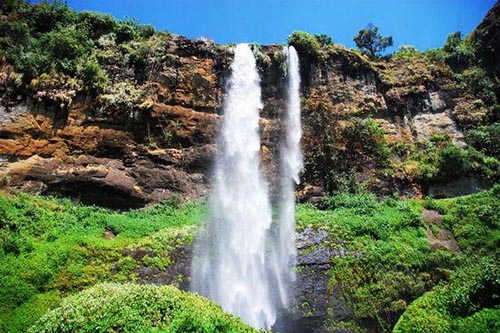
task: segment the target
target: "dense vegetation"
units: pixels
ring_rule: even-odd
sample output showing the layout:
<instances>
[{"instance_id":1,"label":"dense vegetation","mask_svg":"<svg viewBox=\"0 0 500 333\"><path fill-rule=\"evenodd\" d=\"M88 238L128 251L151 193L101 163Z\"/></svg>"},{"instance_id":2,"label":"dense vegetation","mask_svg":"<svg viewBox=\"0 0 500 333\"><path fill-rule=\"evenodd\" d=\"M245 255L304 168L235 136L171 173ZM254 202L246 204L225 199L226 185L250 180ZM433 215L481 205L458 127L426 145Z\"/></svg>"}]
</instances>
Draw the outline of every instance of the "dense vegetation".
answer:
<instances>
[{"instance_id":1,"label":"dense vegetation","mask_svg":"<svg viewBox=\"0 0 500 333\"><path fill-rule=\"evenodd\" d=\"M411 327L417 311L440 311L450 306L445 303L426 303L418 297L430 298L426 292L439 293L456 288L481 288L483 294L490 295L488 300L477 302L474 296L460 300L462 308L468 307L466 316L480 317L487 324L497 317L498 293L498 269L486 277L478 276L477 284L462 287L465 275L472 271L483 272L488 271L472 264L477 261L494 268L500 245L500 189L497 185L491 190L465 197L436 200L400 200L391 197L381 200L366 192L355 194L338 194L325 200L326 210L319 210L311 205L299 205L297 213L298 228L312 227L328 231L328 239L324 244L332 249L345 248L347 255L343 257L334 257L332 261L330 287L341 286L348 305L353 311L353 319L348 322L329 322L330 327L346 327L362 332L368 323L374 323L383 332L389 332L398 320L398 332L417 332L405 328ZM177 248L192 241L191 226L203 219L204 205L167 203L149 210L118 213L96 208L76 205L66 200L49 199L22 194L1 194L0 199L0 218L2 225L0 262L1 304L0 312L2 329L9 332L23 332L47 311L60 305L63 297L103 281L138 281L141 267L158 268L163 271L168 267ZM431 247L428 232L438 235L441 229L451 230L461 250ZM444 217L442 222L423 222L421 212L424 206L441 212ZM89 297L95 290L70 299L65 304L95 303ZM60 318L69 304L48 315L46 325L53 325ZM464 318L462 332L476 321ZM144 256L134 256L134 250L144 250ZM142 310L133 307L130 312L135 315ZM423 301L426 305L425 310L418 310ZM98 325L90 320L87 325ZM123 287L113 286L119 291Z\"/></svg>"},{"instance_id":2,"label":"dense vegetation","mask_svg":"<svg viewBox=\"0 0 500 333\"><path fill-rule=\"evenodd\" d=\"M458 316L479 316L487 326L498 318L500 301L498 290L500 276L496 262L500 245L500 187L496 186L492 190L469 196L452 199L418 201L389 198L378 200L371 194L338 194L324 200L328 210L320 211L308 204L298 207L297 218L300 228L311 227L327 230L330 236L326 243L333 249L345 248L346 257L334 257L332 262L330 288L340 286L353 313L353 320L348 322L330 322L331 327L352 329L356 332L363 332L369 327L384 332L390 332L399 318L397 332L422 332L414 321L418 320L423 325L433 321L432 316L428 318L419 313L420 296L438 285L432 293L448 292L461 299L458 307L469 309L462 314L457 313L445 320L451 321ZM459 248L447 248L443 245L437 247L431 246L429 232L440 238L439 233L444 229L452 231L457 240ZM438 210L444 214L444 221L422 221L421 212L424 206ZM446 303L432 303L426 308L447 316ZM461 321L461 333L474 328L475 322L472 318ZM464 292L465 288L476 294L470 296ZM477 300L478 292L488 298ZM423 299L434 299L426 293ZM417 306L411 303L417 299Z\"/></svg>"},{"instance_id":3,"label":"dense vegetation","mask_svg":"<svg viewBox=\"0 0 500 333\"><path fill-rule=\"evenodd\" d=\"M44 74L52 74L67 75L80 80L90 90L102 91L107 83L107 77L103 71L97 55L94 51L104 40L98 41L105 35L119 45L134 39L151 37L154 32L154 27L145 25L139 25L135 20L123 21L116 21L112 16L91 12L77 13L58 1L31 5L19 0L6 0L0 6L0 11L8 18L0 20L0 61L9 63L13 65L13 69L21 75L18 79L18 88L22 90L22 84L30 84L32 79L39 78ZM13 82L12 88L17 88Z\"/></svg>"},{"instance_id":4,"label":"dense vegetation","mask_svg":"<svg viewBox=\"0 0 500 333\"><path fill-rule=\"evenodd\" d=\"M449 282L441 284L412 303L399 320L394 329L394 333L446 333L450 332L463 333L494 333L500 331L500 309L499 305L500 275L500 270L497 262L498 258L482 258L475 261L471 261L452 274Z\"/></svg>"},{"instance_id":5,"label":"dense vegetation","mask_svg":"<svg viewBox=\"0 0 500 333\"><path fill-rule=\"evenodd\" d=\"M222 311L220 307L209 301L194 294L181 291L171 286L162 286L106 283L100 284L64 300L59 308L51 311L41 318L28 332L33 333L47 333L70 332L78 333L91 332L185 332L210 333L260 332L244 324L238 319Z\"/></svg>"},{"instance_id":6,"label":"dense vegetation","mask_svg":"<svg viewBox=\"0 0 500 333\"><path fill-rule=\"evenodd\" d=\"M132 211L125 213L119 213L97 208L76 205L67 200L45 199L22 194L14 195L0 194L0 330L6 332L25 332L30 325L48 309L58 305L64 296L91 286L101 281L138 281L140 267L167 269L172 259L171 254L178 247L192 239L192 233L190 227L202 219L204 208L199 204L187 204L180 206L174 202L165 204L145 211ZM177 277L172 277L174 284Z\"/></svg>"}]
</instances>

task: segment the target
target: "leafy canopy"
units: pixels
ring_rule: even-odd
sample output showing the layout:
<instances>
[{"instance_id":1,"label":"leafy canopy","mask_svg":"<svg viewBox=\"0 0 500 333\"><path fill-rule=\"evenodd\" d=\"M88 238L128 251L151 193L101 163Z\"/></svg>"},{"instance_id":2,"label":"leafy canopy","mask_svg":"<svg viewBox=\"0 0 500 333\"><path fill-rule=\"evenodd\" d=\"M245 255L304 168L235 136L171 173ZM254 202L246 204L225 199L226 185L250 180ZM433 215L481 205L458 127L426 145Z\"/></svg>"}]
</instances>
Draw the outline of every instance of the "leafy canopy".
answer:
<instances>
[{"instance_id":1,"label":"leafy canopy","mask_svg":"<svg viewBox=\"0 0 500 333\"><path fill-rule=\"evenodd\" d=\"M365 53L367 53L372 56L376 56L380 52L393 45L393 38L389 35L384 37L378 32L379 28L371 24L365 28L360 30L353 40L354 40L358 48Z\"/></svg>"}]
</instances>

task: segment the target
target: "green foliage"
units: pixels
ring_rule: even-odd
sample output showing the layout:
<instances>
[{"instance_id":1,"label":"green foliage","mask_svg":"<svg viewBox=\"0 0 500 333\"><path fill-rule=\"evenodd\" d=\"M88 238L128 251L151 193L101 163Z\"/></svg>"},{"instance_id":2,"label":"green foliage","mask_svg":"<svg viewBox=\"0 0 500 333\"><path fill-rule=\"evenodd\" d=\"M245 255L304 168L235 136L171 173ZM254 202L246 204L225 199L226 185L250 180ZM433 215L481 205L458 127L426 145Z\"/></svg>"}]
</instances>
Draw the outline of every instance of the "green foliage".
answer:
<instances>
[{"instance_id":1,"label":"green foliage","mask_svg":"<svg viewBox=\"0 0 500 333\"><path fill-rule=\"evenodd\" d=\"M356 331L363 331L367 326L378 331L390 332L402 314L407 319L401 319L393 332L467 332L474 329L474 321L484 332L495 332L493 323L498 316L498 310L494 310L499 301L499 267L493 259L500 247L499 238L500 187L498 185L488 191L459 198L435 200L427 199L424 207L435 209L444 214L444 221L441 227L451 231L455 236L463 252L452 252L442 248L432 249L425 231L428 226L421 219L422 202L415 200L399 200L395 198L377 199L370 193L349 194L341 193L325 198L326 210L319 210L309 205L298 205L296 217L299 228L317 228L326 230L330 236L321 245L345 254L332 258L330 273L330 291L341 289L349 307L353 310L353 318L347 324ZM435 290L446 291L446 298ZM450 285L446 282L452 276ZM437 285L433 292L428 292ZM474 229L478 232L468 233Z\"/></svg>"},{"instance_id":2,"label":"green foliage","mask_svg":"<svg viewBox=\"0 0 500 333\"><path fill-rule=\"evenodd\" d=\"M500 121L489 125L482 126L469 130L465 133L466 141L470 144L476 149L484 154L495 158L500 160Z\"/></svg>"},{"instance_id":3,"label":"green foliage","mask_svg":"<svg viewBox=\"0 0 500 333\"><path fill-rule=\"evenodd\" d=\"M440 332L444 333L459 332L481 332L492 333L500 331L500 293L500 268L491 257L477 260L470 260L464 266L451 276L450 282L439 285L431 292L427 293L409 306L408 310L403 314L394 328L393 333Z\"/></svg>"},{"instance_id":4,"label":"green foliage","mask_svg":"<svg viewBox=\"0 0 500 333\"><path fill-rule=\"evenodd\" d=\"M368 54L373 57L379 53L384 51L388 47L393 46L393 39L390 35L384 37L378 32L379 28L371 24L365 28L360 30L357 35L353 39L359 49L363 52Z\"/></svg>"},{"instance_id":5,"label":"green foliage","mask_svg":"<svg viewBox=\"0 0 500 333\"><path fill-rule=\"evenodd\" d=\"M445 62L446 54L443 50L442 48L436 48L434 49L430 49L423 52L423 55L427 57L430 61L436 62L440 64L442 64Z\"/></svg>"},{"instance_id":6,"label":"green foliage","mask_svg":"<svg viewBox=\"0 0 500 333\"><path fill-rule=\"evenodd\" d=\"M457 83L452 87L464 94L468 93L478 97L482 99L487 105L492 105L496 103L497 99L496 100L495 90L496 86L492 79L488 76L485 70L479 67L474 66L464 69L459 73L454 73L454 77Z\"/></svg>"},{"instance_id":7,"label":"green foliage","mask_svg":"<svg viewBox=\"0 0 500 333\"><path fill-rule=\"evenodd\" d=\"M402 153L409 155L405 162L407 174L425 186L432 183L444 183L465 177L472 176L478 176L486 180L494 182L498 180L500 175L500 162L495 157L487 155L471 146L466 148L460 147L452 143L450 139L445 137L442 138L436 137L429 140L420 141L414 146L410 147L407 151Z\"/></svg>"},{"instance_id":8,"label":"green foliage","mask_svg":"<svg viewBox=\"0 0 500 333\"><path fill-rule=\"evenodd\" d=\"M133 211L118 213L99 208L76 205L66 200L49 199L21 194L13 196L0 193L0 320L3 324L6 332L23 332L48 309L58 305L61 297L103 281L133 281L137 279L136 267L145 266L166 268L170 263L170 255L178 246L191 241L192 229L188 227L200 222L204 215L204 206L199 204L188 204L180 205L174 202L162 204L147 211ZM152 255L136 259L132 254L137 248ZM112 232L113 238L104 238L105 232Z\"/></svg>"},{"instance_id":9,"label":"green foliage","mask_svg":"<svg viewBox=\"0 0 500 333\"><path fill-rule=\"evenodd\" d=\"M384 132L380 125L378 124L370 118L363 119L359 118L352 118L352 126L347 126L345 129L343 134L347 142L346 145L351 152L361 152L362 155L368 156L372 156L381 164L385 163L390 153L390 150L386 142Z\"/></svg>"},{"instance_id":10,"label":"green foliage","mask_svg":"<svg viewBox=\"0 0 500 333\"><path fill-rule=\"evenodd\" d=\"M420 215L421 203L414 200L399 200L392 198L378 200L370 193L351 194L341 193L325 199L329 210L321 211L307 205L300 205L297 209L297 222L299 227L321 228L327 230L330 236L323 246L328 246L338 251L343 248L345 255L332 258L330 273L330 291L340 286L354 317L350 324L360 330L367 321L371 321L377 330L388 332L410 303L427 291L445 276L447 271L457 265L461 256L441 250L431 250Z\"/></svg>"},{"instance_id":11,"label":"green foliage","mask_svg":"<svg viewBox=\"0 0 500 333\"><path fill-rule=\"evenodd\" d=\"M462 39L462 33L459 31L448 35L447 39L443 47L443 51L446 53L445 62L451 67L456 70L460 70L470 66L475 59L475 50L473 45L471 41L467 39Z\"/></svg>"},{"instance_id":12,"label":"green foliage","mask_svg":"<svg viewBox=\"0 0 500 333\"><path fill-rule=\"evenodd\" d=\"M29 333L84 332L193 332L201 333L246 332L260 332L244 324L241 320L223 312L221 308L208 300L197 295L181 291L171 286L136 285L132 284L109 284L100 284L64 300L59 308L54 309L41 318L34 326L29 329Z\"/></svg>"},{"instance_id":13,"label":"green foliage","mask_svg":"<svg viewBox=\"0 0 500 333\"><path fill-rule=\"evenodd\" d=\"M496 185L491 190L460 198L448 199L434 202L437 208L447 212L444 216L444 223L447 228L452 231L456 238L461 249L470 253L483 254L488 254L500 247L500 186Z\"/></svg>"},{"instance_id":14,"label":"green foliage","mask_svg":"<svg viewBox=\"0 0 500 333\"><path fill-rule=\"evenodd\" d=\"M77 67L77 71L78 75L85 85L91 90L97 92L103 92L108 83L108 79L106 74L97 60L93 58L85 59L83 63L80 63Z\"/></svg>"},{"instance_id":15,"label":"green foliage","mask_svg":"<svg viewBox=\"0 0 500 333\"><path fill-rule=\"evenodd\" d=\"M304 125L308 133L321 133L321 135L312 135L304 138L305 166L304 177L312 183L321 184L329 194L339 190L351 192L356 192L362 188L361 184L355 179L358 163L362 160L370 159L378 166L386 166L390 152L383 129L372 118L351 117L344 127L338 125L343 115L341 110L333 111L333 106L323 101L317 102L307 100L304 104L304 109L308 116Z\"/></svg>"},{"instance_id":16,"label":"green foliage","mask_svg":"<svg viewBox=\"0 0 500 333\"><path fill-rule=\"evenodd\" d=\"M310 55L317 55L322 45L315 36L306 32L298 31L294 31L289 37L288 35L287 41L290 46L294 46L300 54L312 56Z\"/></svg>"},{"instance_id":17,"label":"green foliage","mask_svg":"<svg viewBox=\"0 0 500 333\"><path fill-rule=\"evenodd\" d=\"M110 15L88 12L77 13L69 8L61 1L42 2L32 5L11 0L2 5L2 10L8 15L0 21L0 54L9 64L13 65L15 71L22 74L24 86L28 86L31 80L45 74L55 75L55 73L79 78L88 92L97 93L102 92L107 86L106 74L102 66L106 59L101 56L96 56L100 51L96 46L100 38L105 35L113 35L117 43L125 43L134 40L147 39L154 35L154 28L149 25L140 25L136 20L117 21Z\"/></svg>"},{"instance_id":18,"label":"green foliage","mask_svg":"<svg viewBox=\"0 0 500 333\"><path fill-rule=\"evenodd\" d=\"M395 58L399 58L408 59L413 57L419 54L419 52L414 46L410 45L401 45L397 51L392 55Z\"/></svg>"},{"instance_id":19,"label":"green foliage","mask_svg":"<svg viewBox=\"0 0 500 333\"><path fill-rule=\"evenodd\" d=\"M83 11L78 16L78 25L84 28L88 33L90 38L96 40L100 37L107 34L111 33L117 29L117 22L111 15L107 14L100 14L102 13Z\"/></svg>"},{"instance_id":20,"label":"green foliage","mask_svg":"<svg viewBox=\"0 0 500 333\"><path fill-rule=\"evenodd\" d=\"M315 38L321 46L322 47L333 45L334 43L331 37L325 34L315 34L314 36Z\"/></svg>"}]
</instances>

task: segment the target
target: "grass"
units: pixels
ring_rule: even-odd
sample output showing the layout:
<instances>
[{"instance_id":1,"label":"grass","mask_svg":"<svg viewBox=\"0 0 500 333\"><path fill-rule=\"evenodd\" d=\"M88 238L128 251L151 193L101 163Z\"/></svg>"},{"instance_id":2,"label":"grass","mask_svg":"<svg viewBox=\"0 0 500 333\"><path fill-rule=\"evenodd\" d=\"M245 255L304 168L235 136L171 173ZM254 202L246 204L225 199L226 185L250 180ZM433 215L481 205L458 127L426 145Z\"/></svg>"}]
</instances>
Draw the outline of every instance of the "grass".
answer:
<instances>
[{"instance_id":1,"label":"grass","mask_svg":"<svg viewBox=\"0 0 500 333\"><path fill-rule=\"evenodd\" d=\"M65 296L104 281L137 281L136 268L141 265L165 269L170 263L169 253L175 250L177 246L192 239L194 225L203 219L205 208L202 203L191 203L180 205L173 202L160 205L148 210L139 210L120 213L99 208L76 205L68 200L37 197L19 193L14 195L0 192L0 331L11 332L23 332L47 310L56 307ZM124 250L143 249L154 255L140 259L134 258ZM113 236L106 239L105 234Z\"/></svg>"},{"instance_id":2,"label":"grass","mask_svg":"<svg viewBox=\"0 0 500 333\"><path fill-rule=\"evenodd\" d=\"M481 258L494 255L499 247L498 215L500 202L499 197L500 187L496 186L491 190L460 198L424 201L413 199L399 200L392 198L379 200L371 194L338 194L324 200L329 209L321 211L310 205L299 205L297 209L297 223L299 228L319 228L328 231L329 236L323 245L335 249L344 246L348 256L332 258L330 272L330 291L339 286L348 305L353 311L353 318L346 323L331 321L330 328L340 328L347 325L356 332L364 332L368 329L383 332L391 332L397 321L413 302L440 283L446 283L454 273L474 258ZM445 249L432 249L425 233L426 224L421 217L421 212L424 207L438 209L444 216L443 227L453 231L463 252L452 252ZM468 325L474 325L471 320Z\"/></svg>"}]
</instances>

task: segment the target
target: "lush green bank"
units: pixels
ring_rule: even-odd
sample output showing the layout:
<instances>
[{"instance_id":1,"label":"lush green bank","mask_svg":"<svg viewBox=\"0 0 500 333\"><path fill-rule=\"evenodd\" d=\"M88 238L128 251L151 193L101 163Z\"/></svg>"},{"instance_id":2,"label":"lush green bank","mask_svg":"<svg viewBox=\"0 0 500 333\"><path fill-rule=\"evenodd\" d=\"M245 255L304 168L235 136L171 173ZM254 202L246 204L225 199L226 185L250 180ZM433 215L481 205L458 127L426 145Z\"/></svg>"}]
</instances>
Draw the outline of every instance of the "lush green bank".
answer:
<instances>
[{"instance_id":1,"label":"lush green bank","mask_svg":"<svg viewBox=\"0 0 500 333\"><path fill-rule=\"evenodd\" d=\"M439 328L439 332L465 332L480 324L489 329L498 316L499 290L498 250L500 243L500 189L498 185L487 191L455 199L423 200L387 198L380 200L370 194L339 194L325 199L327 209L320 210L310 205L299 205L296 213L299 230L307 227L325 229L329 235L322 245L331 249L345 249L347 256L333 258L330 273L330 289L340 286L347 303L353 311L353 318L347 322L329 321L330 328L349 328L356 332L364 332L368 328L390 333L396 324L395 332L425 332L426 327ZM70 201L19 194L0 193L0 315L2 332L24 332L49 309L59 306L63 298L102 282L136 282L140 280L138 270L142 267L165 269L169 267L177 249L191 242L195 224L202 220L206 209L203 203L180 204L171 202L145 210L117 212L74 204ZM456 247L432 246L432 239L439 240L444 229L456 238ZM441 214L442 219L424 220L422 214L424 208ZM143 255L133 256L138 249ZM459 327L449 324L460 322Z\"/></svg>"},{"instance_id":2,"label":"lush green bank","mask_svg":"<svg viewBox=\"0 0 500 333\"><path fill-rule=\"evenodd\" d=\"M13 195L0 193L0 332L23 332L48 309L58 305L63 297L104 281L124 282L138 280L138 268L143 267L166 269L171 261L170 253L184 243L189 243L192 238L192 226L202 220L205 208L203 204L191 204L180 205L174 202L164 204L148 210L122 213L91 207L76 205L67 200L59 200L19 194Z\"/></svg>"},{"instance_id":3,"label":"lush green bank","mask_svg":"<svg viewBox=\"0 0 500 333\"><path fill-rule=\"evenodd\" d=\"M377 331L390 333L398 320L397 332L426 332L414 323L415 317L422 323L432 325L433 317L417 316L413 315L422 302L419 297L438 285L436 293L449 289L458 295L472 284L482 293L492 295L488 301L474 303L473 296L470 300L465 296L461 301L464 307L471 307L462 321L460 333L472 329L476 324L474 317L489 322L498 317L499 291L498 249L500 245L500 188L498 184L491 190L468 196L450 199L434 200L397 200L390 197L380 201L370 194L350 195L342 194L331 197L326 201L329 209L321 211L309 205L298 206L297 216L299 227L321 228L328 231L329 236L323 245L332 249L344 248L346 257L333 257L330 273L330 291L340 286L348 305L353 311L353 318L349 322L329 322L331 328L348 328L356 332ZM476 277L483 268L473 264L478 261L489 263L491 276L483 279ZM431 310L448 317L446 305L433 303ZM424 208L432 211L438 218L424 221L422 214ZM455 246L445 247L450 239L456 238ZM450 316L447 320L452 321L458 317ZM452 330L442 330L442 332L455 332ZM424 299L431 298L425 294Z\"/></svg>"}]
</instances>

